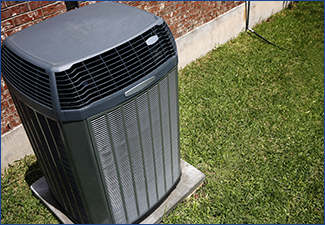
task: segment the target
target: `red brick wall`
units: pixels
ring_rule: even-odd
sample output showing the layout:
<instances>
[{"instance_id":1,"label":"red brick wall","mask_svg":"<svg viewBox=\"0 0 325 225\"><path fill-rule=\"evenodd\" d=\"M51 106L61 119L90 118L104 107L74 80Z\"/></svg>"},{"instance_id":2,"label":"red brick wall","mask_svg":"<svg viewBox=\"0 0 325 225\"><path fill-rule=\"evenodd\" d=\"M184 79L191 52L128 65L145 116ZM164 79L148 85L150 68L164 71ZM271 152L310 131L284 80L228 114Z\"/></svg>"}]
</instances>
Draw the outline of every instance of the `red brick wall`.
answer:
<instances>
[{"instance_id":1,"label":"red brick wall","mask_svg":"<svg viewBox=\"0 0 325 225\"><path fill-rule=\"evenodd\" d=\"M166 22L171 30L173 34L175 39L180 37L194 29L212 20L220 15L241 4L245 1L118 1L121 3L133 6L147 11L163 18Z\"/></svg>"},{"instance_id":2,"label":"red brick wall","mask_svg":"<svg viewBox=\"0 0 325 225\"><path fill-rule=\"evenodd\" d=\"M121 3L136 7L145 10L163 18L170 28L175 38L178 38L198 27L212 20L218 16L243 3L245 1L118 1ZM64 1L1 1L1 44L4 39L12 34L32 25L67 11ZM2 135L21 123L6 85L1 74L1 133ZM96 1L79 1L77 6L82 7L91 4L96 3Z\"/></svg>"},{"instance_id":3,"label":"red brick wall","mask_svg":"<svg viewBox=\"0 0 325 225\"><path fill-rule=\"evenodd\" d=\"M7 37L14 33L15 33L25 28L62 13L66 12L66 8L64 2L50 1L1 1L1 42Z\"/></svg>"},{"instance_id":4,"label":"red brick wall","mask_svg":"<svg viewBox=\"0 0 325 225\"><path fill-rule=\"evenodd\" d=\"M91 4L93 4L101 1L79 1L79 7L81 7Z\"/></svg>"}]
</instances>

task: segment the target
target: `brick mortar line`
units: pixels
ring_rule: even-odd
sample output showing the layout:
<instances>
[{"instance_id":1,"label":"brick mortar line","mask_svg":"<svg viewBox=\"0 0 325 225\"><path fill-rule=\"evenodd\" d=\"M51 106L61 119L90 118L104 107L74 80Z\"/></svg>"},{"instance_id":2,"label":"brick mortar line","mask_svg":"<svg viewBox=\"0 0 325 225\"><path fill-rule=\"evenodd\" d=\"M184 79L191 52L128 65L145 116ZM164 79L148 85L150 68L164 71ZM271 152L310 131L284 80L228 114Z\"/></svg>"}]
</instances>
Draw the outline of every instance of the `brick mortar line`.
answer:
<instances>
[{"instance_id":1,"label":"brick mortar line","mask_svg":"<svg viewBox=\"0 0 325 225\"><path fill-rule=\"evenodd\" d=\"M13 106L16 106L14 104L10 104L9 99L11 98L7 98L3 100L2 99L1 103L4 102L8 102L8 106L2 109L1 112L2 112L7 109ZM3 118L5 118L14 113L15 111L11 113L6 116L3 116Z\"/></svg>"},{"instance_id":2,"label":"brick mortar line","mask_svg":"<svg viewBox=\"0 0 325 225\"><path fill-rule=\"evenodd\" d=\"M8 9L18 6L25 4L26 4L26 2L23 2L9 6L7 6L7 2L5 1L4 1L6 5L6 7L2 8L1 7L1 12ZM27 2L28 6L29 4L29 2Z\"/></svg>"},{"instance_id":3,"label":"brick mortar line","mask_svg":"<svg viewBox=\"0 0 325 225\"><path fill-rule=\"evenodd\" d=\"M13 112L9 114L6 116L2 116L2 121L6 120L8 118L13 115L14 116L12 121L11 121L5 124L7 125L12 123L13 122L18 120L20 118L16 117L15 112L17 111ZM4 108L3 112L5 110Z\"/></svg>"},{"instance_id":4,"label":"brick mortar line","mask_svg":"<svg viewBox=\"0 0 325 225\"><path fill-rule=\"evenodd\" d=\"M27 3L29 11L33 11L31 9L30 2L29 0ZM38 8L34 9L35 10Z\"/></svg>"},{"instance_id":5,"label":"brick mortar line","mask_svg":"<svg viewBox=\"0 0 325 225\"><path fill-rule=\"evenodd\" d=\"M169 19L167 20L170 20L175 19L175 18L180 16L194 8L196 8L197 7L193 7L193 8L191 8L188 10ZM237 6L239 5L236 5L227 11L217 15L217 16L211 19L212 20L222 15L232 9L236 7ZM197 18L203 17L209 13L213 12L211 11L209 11L203 14L199 17ZM180 22L181 21L176 21L178 22L175 22L169 25L170 26L174 25ZM189 21L183 24L184 25L188 23L192 21ZM178 29L181 26L183 25L181 25L176 28L174 29ZM208 8L207 7L210 7L208 6L206 7L201 10ZM222 6L218 6L219 9ZM196 22L198 22L202 21L200 20L198 21ZM203 20L202 20L203 22L205 21ZM193 15L195 15L194 13ZM207 22L209 22L208 20Z\"/></svg>"},{"instance_id":6,"label":"brick mortar line","mask_svg":"<svg viewBox=\"0 0 325 225\"><path fill-rule=\"evenodd\" d=\"M34 9L32 11L30 8L29 3L28 1L29 10L30 11L19 14L16 15L7 19L3 20L4 21L11 19L14 19L20 16L20 15L24 15L37 10L41 9L43 14L44 17L44 15L43 8L46 7L58 4L58 2L52 3L45 5L42 6ZM56 12L62 11L63 10L60 10ZM50 15L54 14L53 12L52 14L48 14Z\"/></svg>"},{"instance_id":7,"label":"brick mortar line","mask_svg":"<svg viewBox=\"0 0 325 225\"><path fill-rule=\"evenodd\" d=\"M177 17L181 16L186 13L190 11L191 10L196 8L194 5L193 7L187 10L186 10L179 14L174 16L175 17L171 17L169 20L175 19ZM177 23L179 23L179 21L175 22L169 25L171 26ZM201 11L207 8L208 7L210 7L208 6L206 7L204 7L204 8L199 11ZM210 11L208 12L207 12L204 14L202 15L205 15L210 12L212 12ZM194 15L197 13L193 14Z\"/></svg>"},{"instance_id":8,"label":"brick mortar line","mask_svg":"<svg viewBox=\"0 0 325 225\"><path fill-rule=\"evenodd\" d=\"M56 1L52 3L49 3L45 5L43 5L32 10L31 9L30 5L30 1L26 2L24 2L16 4L11 6L7 6L1 9L1 12L8 9L18 6L22 5L27 3L29 10L30 11L36 10L37 9L42 8L46 6L54 5L60 3L60 1ZM19 15L21 15L20 13Z\"/></svg>"},{"instance_id":9,"label":"brick mortar line","mask_svg":"<svg viewBox=\"0 0 325 225\"><path fill-rule=\"evenodd\" d=\"M153 8L157 6L159 6L159 9L161 5L162 4L167 2L161 1L157 1L155 5L148 7L150 8L146 11L149 11ZM166 7L163 8L167 8L171 6L173 6L171 5L173 4L169 5ZM159 12L163 10L162 8L161 10L160 8ZM142 6L140 4L136 6Z\"/></svg>"},{"instance_id":10,"label":"brick mortar line","mask_svg":"<svg viewBox=\"0 0 325 225\"><path fill-rule=\"evenodd\" d=\"M10 17L6 19L1 21L1 22L5 22L10 20L12 19L14 23L14 19L15 19L22 15L26 15L27 14L35 11L41 9L43 15L41 16L44 17L44 13L43 8L46 7L58 4L58 2L56 2L45 5L42 6L34 9L32 11L29 4L29 2L27 2L29 10L29 11L19 14L16 15L12 17ZM55 12L51 14L47 15L48 16L52 15L58 12L61 12L63 9L60 10ZM9 7L13 7L19 5L26 4L24 3L19 3L21 4L17 4ZM8 9L8 8L4 8L7 9ZM42 18L37 18L40 19ZM14 26L16 26L15 24ZM19 26L21 26L20 24Z\"/></svg>"},{"instance_id":11,"label":"brick mortar line","mask_svg":"<svg viewBox=\"0 0 325 225\"><path fill-rule=\"evenodd\" d=\"M13 22L14 27L22 26L24 24L18 25L15 24L15 19L21 16L23 16L33 12L37 10L39 10L39 8L32 10L30 10L27 12L19 14L13 17L11 17L0 22L5 22L10 20L14 21ZM42 11L42 15L43 13L42 17L44 17L44 13L42 9L41 9ZM9 29L5 31L8 31L12 29L15 29L13 28ZM23 23L26 24L28 23ZM40 19L39 17L38 19Z\"/></svg>"},{"instance_id":12,"label":"brick mortar line","mask_svg":"<svg viewBox=\"0 0 325 225\"><path fill-rule=\"evenodd\" d=\"M46 16L44 16L43 8L42 10L41 8L43 15L42 17L41 15L41 17L34 20L30 21L29 22L18 25L14 25L14 27L4 31L1 31L1 35L2 34L6 35L7 38L8 36L4 33L6 33L12 31L15 29L19 28L20 27L26 26L28 23L32 23L36 21L41 20L43 19L41 18L49 17L55 14L60 12L63 13L63 10L60 10L53 13L49 14ZM35 10L22 14L18 14L20 15L24 15L34 11ZM12 18L6 19L8 20L13 19L13 23L15 23L14 18L13 16ZM47 4L46 6L48 6ZM5 19L4 21L6 21ZM41 22L43 21L39 21Z\"/></svg>"}]
</instances>

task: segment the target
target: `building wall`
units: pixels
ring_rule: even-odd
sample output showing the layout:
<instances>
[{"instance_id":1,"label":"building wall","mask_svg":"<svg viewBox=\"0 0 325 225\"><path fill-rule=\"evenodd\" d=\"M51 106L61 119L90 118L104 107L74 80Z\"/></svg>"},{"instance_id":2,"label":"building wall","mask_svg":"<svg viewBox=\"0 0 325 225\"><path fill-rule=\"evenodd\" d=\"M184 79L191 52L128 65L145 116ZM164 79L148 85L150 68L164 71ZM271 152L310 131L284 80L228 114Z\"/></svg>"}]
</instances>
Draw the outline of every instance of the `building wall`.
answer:
<instances>
[{"instance_id":1,"label":"building wall","mask_svg":"<svg viewBox=\"0 0 325 225\"><path fill-rule=\"evenodd\" d=\"M175 39L180 37L200 26L210 21L238 5L243 3L243 1L118 1L121 3L136 7L150 12L163 18L171 29ZM96 3L96 1L82 1L74 2L54 1L1 1L1 43L7 37L21 30L47 19L66 12L70 8L70 4L76 3L77 7L83 7L83 6ZM21 124L21 122L6 85L1 74L1 136Z\"/></svg>"},{"instance_id":2,"label":"building wall","mask_svg":"<svg viewBox=\"0 0 325 225\"><path fill-rule=\"evenodd\" d=\"M165 20L173 34L175 39L176 39L191 31L200 26L212 20L222 14L239 5L244 3L244 1L128 1L130 2L118 1L121 3L136 7L147 11L161 17Z\"/></svg>"}]
</instances>

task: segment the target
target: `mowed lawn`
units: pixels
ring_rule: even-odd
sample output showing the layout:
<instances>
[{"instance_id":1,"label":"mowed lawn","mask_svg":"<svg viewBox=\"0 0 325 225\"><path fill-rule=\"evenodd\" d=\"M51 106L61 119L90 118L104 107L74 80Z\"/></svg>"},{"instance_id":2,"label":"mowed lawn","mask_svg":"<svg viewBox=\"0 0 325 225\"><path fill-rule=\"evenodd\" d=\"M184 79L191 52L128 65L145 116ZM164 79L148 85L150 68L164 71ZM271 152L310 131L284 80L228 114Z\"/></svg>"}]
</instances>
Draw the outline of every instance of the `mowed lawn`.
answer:
<instances>
[{"instance_id":1,"label":"mowed lawn","mask_svg":"<svg viewBox=\"0 0 325 225\"><path fill-rule=\"evenodd\" d=\"M277 45L288 50L282 50L267 43L249 31L224 45L218 46L211 52L182 69L179 75L180 102L181 158L201 170L206 176L203 186L191 197L179 205L163 222L168 223L293 223L324 223L324 8L323 2L299 2L282 11L261 24L253 28L257 33Z\"/></svg>"}]
</instances>

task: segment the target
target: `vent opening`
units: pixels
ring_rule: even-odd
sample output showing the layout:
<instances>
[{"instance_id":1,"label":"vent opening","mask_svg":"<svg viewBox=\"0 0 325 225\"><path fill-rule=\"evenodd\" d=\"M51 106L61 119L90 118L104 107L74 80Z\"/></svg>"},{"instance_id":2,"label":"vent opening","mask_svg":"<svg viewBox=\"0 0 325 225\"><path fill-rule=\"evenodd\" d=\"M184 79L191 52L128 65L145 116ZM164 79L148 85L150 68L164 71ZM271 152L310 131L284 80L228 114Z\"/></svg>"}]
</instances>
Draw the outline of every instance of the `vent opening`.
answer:
<instances>
[{"instance_id":1,"label":"vent opening","mask_svg":"<svg viewBox=\"0 0 325 225\"><path fill-rule=\"evenodd\" d=\"M52 109L52 102L51 97L49 77L46 73L44 69L34 65L31 63L23 59L10 50L5 46L2 50L2 66L1 70L4 76L9 82L12 85L19 91L23 94L27 96L31 99L43 105L48 108Z\"/></svg>"},{"instance_id":2,"label":"vent opening","mask_svg":"<svg viewBox=\"0 0 325 225\"><path fill-rule=\"evenodd\" d=\"M113 49L79 63L73 65L70 69L60 72L55 73L60 105L62 110L79 109L108 96L134 83L149 74L176 54L176 50L170 30L164 22L162 25L158 25L129 41ZM158 41L148 47L146 40L155 35L158 37Z\"/></svg>"}]
</instances>

